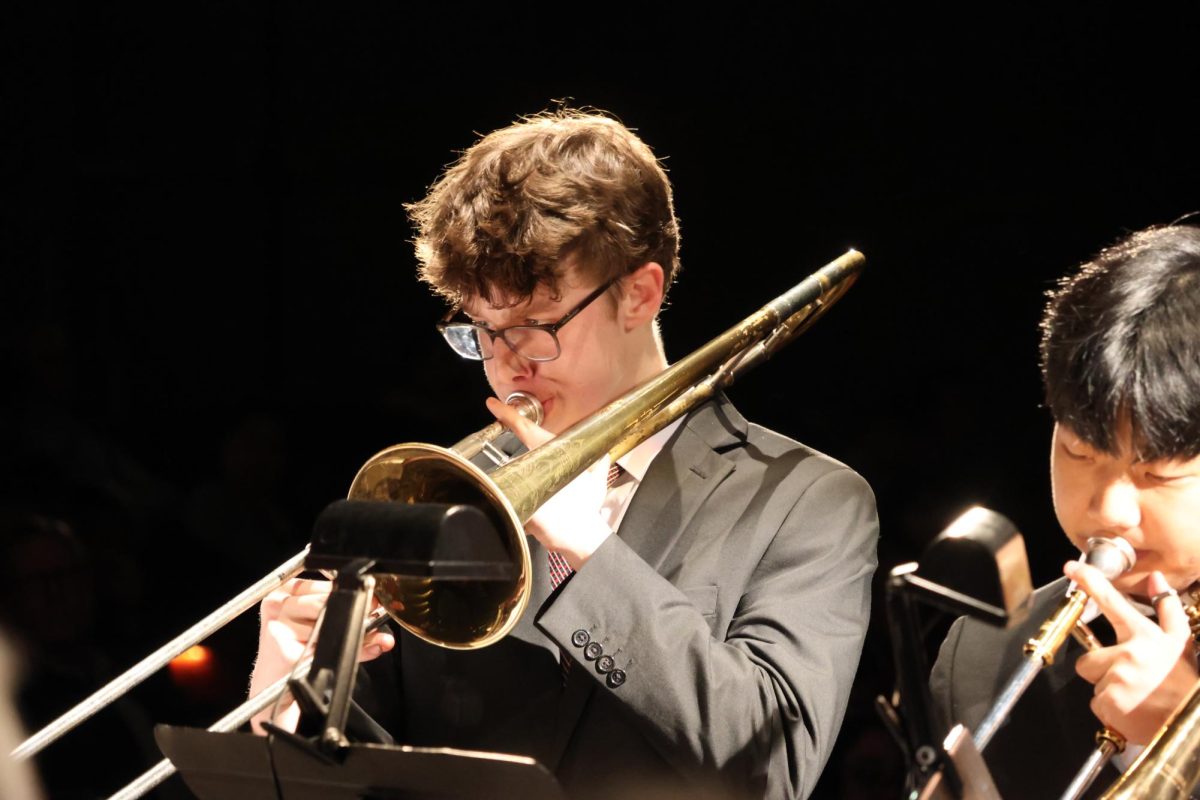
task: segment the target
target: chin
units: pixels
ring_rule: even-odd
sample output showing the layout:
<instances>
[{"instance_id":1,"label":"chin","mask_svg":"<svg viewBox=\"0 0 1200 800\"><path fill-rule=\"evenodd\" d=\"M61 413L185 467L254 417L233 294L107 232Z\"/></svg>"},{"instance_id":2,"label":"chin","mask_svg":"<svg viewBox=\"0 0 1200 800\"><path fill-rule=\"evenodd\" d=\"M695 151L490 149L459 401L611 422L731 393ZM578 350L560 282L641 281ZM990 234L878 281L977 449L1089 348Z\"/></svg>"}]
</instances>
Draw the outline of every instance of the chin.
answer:
<instances>
[{"instance_id":1,"label":"chin","mask_svg":"<svg viewBox=\"0 0 1200 800\"><path fill-rule=\"evenodd\" d=\"M1148 584L1149 577L1157 568L1150 567L1146 568L1136 567L1133 571L1118 577L1111 582L1115 588L1123 594L1141 597L1149 597ZM1185 577L1169 571L1164 571L1164 576L1170 586L1178 591L1186 589L1194 582L1193 578Z\"/></svg>"},{"instance_id":2,"label":"chin","mask_svg":"<svg viewBox=\"0 0 1200 800\"><path fill-rule=\"evenodd\" d=\"M1125 595L1140 594L1144 594L1145 585L1149 573L1138 570L1119 576L1111 581L1112 585L1120 592Z\"/></svg>"}]
</instances>

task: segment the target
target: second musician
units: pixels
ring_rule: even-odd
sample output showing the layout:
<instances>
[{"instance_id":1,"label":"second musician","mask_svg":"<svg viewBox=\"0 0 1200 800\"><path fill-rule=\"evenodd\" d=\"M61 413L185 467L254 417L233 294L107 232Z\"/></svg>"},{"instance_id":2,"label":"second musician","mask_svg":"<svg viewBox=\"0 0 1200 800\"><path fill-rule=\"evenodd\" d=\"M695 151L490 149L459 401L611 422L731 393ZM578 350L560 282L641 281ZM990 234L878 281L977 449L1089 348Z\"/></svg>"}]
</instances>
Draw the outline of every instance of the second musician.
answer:
<instances>
[{"instance_id":1,"label":"second musician","mask_svg":"<svg viewBox=\"0 0 1200 800\"><path fill-rule=\"evenodd\" d=\"M1051 446L1051 472L1054 506L1060 526L1075 547L1085 550L1088 537L1124 537L1136 551L1136 566L1110 583L1091 567L1068 563L1064 578L1038 591L1028 625L1008 632L969 620L958 620L944 643L931 680L936 698L949 720L976 727L1020 659L1021 648L1065 591L1068 577L1077 581L1103 613L1091 626L1107 646L1086 654L1070 639L1056 661L1039 676L984 753L1002 797L1058 797L1094 746L1093 736L1102 725L1122 734L1133 745L1113 763L1125 768L1198 679L1188 618L1178 595L1200 580L1200 228L1180 225L1144 230L1107 249L1066 279L1052 296L1043 319L1042 364L1048 405L1056 421ZM1093 784L1092 794L1100 793L1117 775L1110 769Z\"/></svg>"}]
</instances>

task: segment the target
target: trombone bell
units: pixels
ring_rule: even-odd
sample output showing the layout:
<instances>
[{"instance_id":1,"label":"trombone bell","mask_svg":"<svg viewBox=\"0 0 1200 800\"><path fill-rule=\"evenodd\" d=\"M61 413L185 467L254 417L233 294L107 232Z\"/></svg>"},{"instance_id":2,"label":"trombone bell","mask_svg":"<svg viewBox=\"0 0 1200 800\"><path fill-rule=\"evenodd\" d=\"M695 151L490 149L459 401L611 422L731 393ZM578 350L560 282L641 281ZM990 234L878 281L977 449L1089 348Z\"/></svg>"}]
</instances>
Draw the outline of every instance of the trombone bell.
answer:
<instances>
[{"instance_id":1,"label":"trombone bell","mask_svg":"<svg viewBox=\"0 0 1200 800\"><path fill-rule=\"evenodd\" d=\"M377 576L375 593L382 606L402 627L427 642L451 649L470 650L488 646L508 634L528 604L531 561L522 523L510 503L483 471L454 451L428 444L404 444L390 447L370 459L354 478L347 498L354 500L372 500L405 503L438 503L471 505L481 510L491 522L513 567L513 579L460 581L427 577Z\"/></svg>"}]
</instances>

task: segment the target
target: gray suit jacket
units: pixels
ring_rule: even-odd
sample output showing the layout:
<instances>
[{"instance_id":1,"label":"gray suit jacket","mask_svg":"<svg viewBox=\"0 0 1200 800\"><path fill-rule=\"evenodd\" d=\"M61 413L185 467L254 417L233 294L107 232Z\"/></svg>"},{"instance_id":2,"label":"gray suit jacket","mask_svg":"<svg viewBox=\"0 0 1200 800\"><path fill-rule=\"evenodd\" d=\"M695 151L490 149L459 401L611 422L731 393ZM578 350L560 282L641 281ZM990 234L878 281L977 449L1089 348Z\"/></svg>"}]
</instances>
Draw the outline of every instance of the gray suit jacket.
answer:
<instances>
[{"instance_id":1,"label":"gray suit jacket","mask_svg":"<svg viewBox=\"0 0 1200 800\"><path fill-rule=\"evenodd\" d=\"M723 397L694 411L651 465L619 528L571 579L551 594L545 551L530 538L534 567L531 607L506 640L486 649L467 653L442 650L403 634L394 653L369 665L362 696L367 706L403 743L480 748L535 756L554 772L572 797L671 796L683 787L713 789L723 796L799 798L810 794L840 726L865 635L878 527L872 493L862 478L843 465L784 437L747 423ZM584 640L612 658L610 673L598 670L601 660L585 656ZM560 648L575 660L564 688L558 660Z\"/></svg>"}]
</instances>

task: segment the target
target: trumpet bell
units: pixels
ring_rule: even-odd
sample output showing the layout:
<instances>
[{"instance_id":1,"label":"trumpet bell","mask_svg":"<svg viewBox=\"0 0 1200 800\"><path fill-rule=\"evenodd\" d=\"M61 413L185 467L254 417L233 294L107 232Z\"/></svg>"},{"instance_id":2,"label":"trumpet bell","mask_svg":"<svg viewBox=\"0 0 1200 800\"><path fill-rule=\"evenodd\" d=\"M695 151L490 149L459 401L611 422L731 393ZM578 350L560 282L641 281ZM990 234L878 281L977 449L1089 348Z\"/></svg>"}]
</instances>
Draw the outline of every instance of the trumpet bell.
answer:
<instances>
[{"instance_id":1,"label":"trumpet bell","mask_svg":"<svg viewBox=\"0 0 1200 800\"><path fill-rule=\"evenodd\" d=\"M376 595L389 615L404 628L425 641L450 649L471 650L488 646L505 636L517 622L529 602L531 563L523 526L508 499L483 471L453 451L432 445L411 443L388 447L366 462L355 477L348 494L348 499L417 503L469 504L481 510L491 521L512 566L512 578L500 580L454 580L429 577L377 576Z\"/></svg>"}]
</instances>

